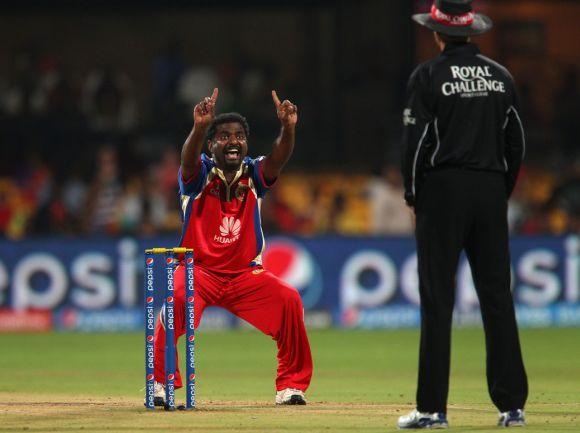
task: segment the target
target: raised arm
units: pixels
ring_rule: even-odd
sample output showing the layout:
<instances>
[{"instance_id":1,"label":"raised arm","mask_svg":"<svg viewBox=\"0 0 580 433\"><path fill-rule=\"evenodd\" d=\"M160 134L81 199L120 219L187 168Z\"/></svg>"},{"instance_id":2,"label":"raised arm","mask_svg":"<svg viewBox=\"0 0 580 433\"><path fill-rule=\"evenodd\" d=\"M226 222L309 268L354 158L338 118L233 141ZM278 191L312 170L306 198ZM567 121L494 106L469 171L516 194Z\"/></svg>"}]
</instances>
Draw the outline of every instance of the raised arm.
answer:
<instances>
[{"instance_id":1,"label":"raised arm","mask_svg":"<svg viewBox=\"0 0 580 433\"><path fill-rule=\"evenodd\" d=\"M181 155L181 166L182 178L187 181L197 174L199 167L200 156L204 143L204 138L209 127L215 116L215 106L218 95L218 88L214 88L212 95L205 98L195 106L193 111L194 125L183 145Z\"/></svg>"},{"instance_id":2,"label":"raised arm","mask_svg":"<svg viewBox=\"0 0 580 433\"><path fill-rule=\"evenodd\" d=\"M281 130L279 135L275 141L271 152L266 157L263 163L263 174L266 182L270 184L274 182L279 175L283 167L291 156L295 142L295 129L298 118L296 106L288 100L280 101L277 95L276 91L272 90L272 96L278 117L281 123Z\"/></svg>"}]
</instances>

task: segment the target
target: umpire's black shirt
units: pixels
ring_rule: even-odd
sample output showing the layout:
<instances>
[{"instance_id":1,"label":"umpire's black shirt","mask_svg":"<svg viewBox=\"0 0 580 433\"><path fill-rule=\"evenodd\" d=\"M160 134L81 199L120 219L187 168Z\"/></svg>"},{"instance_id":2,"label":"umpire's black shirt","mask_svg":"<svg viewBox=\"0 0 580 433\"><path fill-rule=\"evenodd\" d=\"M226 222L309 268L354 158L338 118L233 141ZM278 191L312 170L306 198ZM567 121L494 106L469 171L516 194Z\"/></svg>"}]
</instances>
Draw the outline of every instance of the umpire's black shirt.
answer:
<instances>
[{"instance_id":1,"label":"umpire's black shirt","mask_svg":"<svg viewBox=\"0 0 580 433\"><path fill-rule=\"evenodd\" d=\"M502 172L506 174L506 183L508 194L512 192L525 150L524 136L512 77L506 68L482 55L476 45L469 43L447 44L441 55L418 66L410 78L407 91L408 97L403 116L404 129L402 162L405 191L405 199L409 205L414 206L415 197L421 186L421 178L426 171L449 167Z\"/></svg>"}]
</instances>

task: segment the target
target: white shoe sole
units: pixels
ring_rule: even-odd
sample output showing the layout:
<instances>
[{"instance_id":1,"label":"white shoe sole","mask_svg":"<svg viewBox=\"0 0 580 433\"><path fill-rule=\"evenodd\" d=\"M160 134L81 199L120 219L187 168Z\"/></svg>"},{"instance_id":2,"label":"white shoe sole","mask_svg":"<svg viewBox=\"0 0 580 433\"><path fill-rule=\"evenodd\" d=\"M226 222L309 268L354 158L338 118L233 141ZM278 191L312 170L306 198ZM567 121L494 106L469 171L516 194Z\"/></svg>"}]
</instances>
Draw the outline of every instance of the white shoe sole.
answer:
<instances>
[{"instance_id":1,"label":"white shoe sole","mask_svg":"<svg viewBox=\"0 0 580 433\"><path fill-rule=\"evenodd\" d=\"M306 401L305 400L302 396L298 395L292 395L289 400L282 402L276 402L277 405L306 405Z\"/></svg>"}]
</instances>

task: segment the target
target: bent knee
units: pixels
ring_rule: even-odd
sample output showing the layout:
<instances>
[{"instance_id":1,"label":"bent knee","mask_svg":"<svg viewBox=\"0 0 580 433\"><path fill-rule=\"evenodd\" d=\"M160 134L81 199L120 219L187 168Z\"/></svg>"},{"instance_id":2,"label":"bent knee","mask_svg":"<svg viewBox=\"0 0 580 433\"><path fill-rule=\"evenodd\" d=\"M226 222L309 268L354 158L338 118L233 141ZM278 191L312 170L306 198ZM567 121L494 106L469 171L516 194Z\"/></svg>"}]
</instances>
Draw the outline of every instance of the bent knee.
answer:
<instances>
[{"instance_id":1,"label":"bent knee","mask_svg":"<svg viewBox=\"0 0 580 433\"><path fill-rule=\"evenodd\" d=\"M282 292L282 299L285 304L291 307L298 308L302 309L303 307L301 297L299 293L296 289L292 288L288 288Z\"/></svg>"}]
</instances>

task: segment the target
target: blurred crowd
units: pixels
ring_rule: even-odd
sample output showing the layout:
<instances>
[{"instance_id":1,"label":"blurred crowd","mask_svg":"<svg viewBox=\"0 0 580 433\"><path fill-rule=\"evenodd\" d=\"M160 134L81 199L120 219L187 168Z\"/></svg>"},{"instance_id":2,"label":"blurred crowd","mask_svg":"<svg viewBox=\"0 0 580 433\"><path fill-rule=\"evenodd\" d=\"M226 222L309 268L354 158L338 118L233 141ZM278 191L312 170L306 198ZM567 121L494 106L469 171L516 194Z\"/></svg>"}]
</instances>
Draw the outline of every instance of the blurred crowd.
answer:
<instances>
[{"instance_id":1,"label":"blurred crowd","mask_svg":"<svg viewBox=\"0 0 580 433\"><path fill-rule=\"evenodd\" d=\"M36 159L22 169L19 174L10 178L0 178L0 233L8 239L20 239L28 235L42 235L55 234L64 235L87 234L109 235L132 234L149 235L178 230L181 222L178 210L177 183L176 175L179 164L177 152L168 149L159 161L142 168L142 173L123 176L118 154L114 147L102 147L95 156L94 168L88 177L75 169L73 160L67 176L61 176L42 160Z\"/></svg>"},{"instance_id":2,"label":"blurred crowd","mask_svg":"<svg viewBox=\"0 0 580 433\"><path fill-rule=\"evenodd\" d=\"M144 236L178 232L181 224L177 191L180 146L191 125L191 107L214 87L220 87L220 111L237 110L249 116L251 129L275 134L277 126L268 94L273 82L284 82L284 76L269 66L256 63L230 62L215 66L188 64L177 45L171 43L151 62L151 91L137 88L130 75L116 67L89 67L86 74L69 74L56 57L29 48L15 54L9 67L0 70L0 139L2 143L2 158L0 162L0 237L17 240L32 235L131 234ZM308 98L309 91L288 81L283 84L306 109L300 112L305 125L300 132L301 149L297 149L296 161L273 189L263 208L265 231L291 234L408 235L413 231L411 214L403 202L402 181L395 158L369 166L368 171L346 172L343 168L316 173L306 165L299 154L316 148L316 122L309 120L309 113L317 113L316 101ZM509 209L510 230L515 234L559 234L580 231L580 95L576 70L571 70L562 75L561 87L554 97L554 117L542 123L531 100L527 101L525 87L521 91L525 118L530 124L529 143L531 158L526 161ZM250 139L252 155L266 153L271 143L258 134ZM395 147L399 143L385 143L385 147ZM385 149L385 155L397 155L391 150Z\"/></svg>"},{"instance_id":3,"label":"blurred crowd","mask_svg":"<svg viewBox=\"0 0 580 433\"><path fill-rule=\"evenodd\" d=\"M0 234L6 238L16 240L29 235L69 235L90 234L150 236L163 233L179 233L181 222L178 200L176 175L179 165L178 149L167 148L159 160L143 167L141 173L122 177L118 154L114 147L103 147L96 153L94 169L88 178L71 167L70 175L59 181L60 176L41 160L32 161L18 176L0 178ZM412 215L402 199L402 180L397 166L389 165L381 175L347 175L338 173L314 174L292 172L284 174L282 180L271 191L263 206L264 230L268 233L296 234L306 236L324 234L407 236L413 233ZM509 204L510 231L515 234L559 234L580 232L580 167L576 163L568 173L558 176L553 171L525 166L522 170L519 183Z\"/></svg>"}]
</instances>

